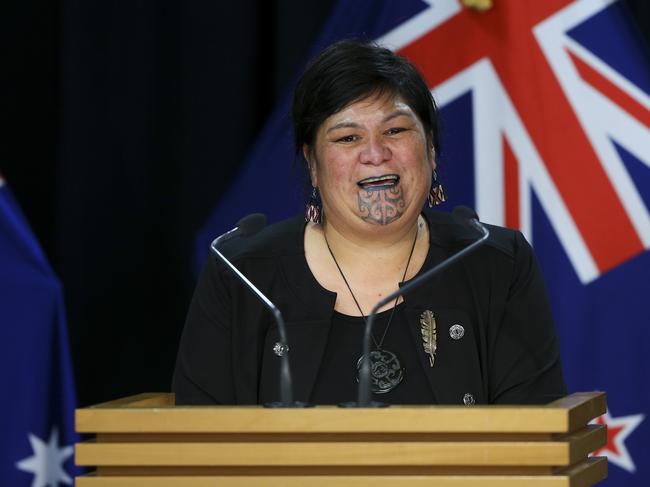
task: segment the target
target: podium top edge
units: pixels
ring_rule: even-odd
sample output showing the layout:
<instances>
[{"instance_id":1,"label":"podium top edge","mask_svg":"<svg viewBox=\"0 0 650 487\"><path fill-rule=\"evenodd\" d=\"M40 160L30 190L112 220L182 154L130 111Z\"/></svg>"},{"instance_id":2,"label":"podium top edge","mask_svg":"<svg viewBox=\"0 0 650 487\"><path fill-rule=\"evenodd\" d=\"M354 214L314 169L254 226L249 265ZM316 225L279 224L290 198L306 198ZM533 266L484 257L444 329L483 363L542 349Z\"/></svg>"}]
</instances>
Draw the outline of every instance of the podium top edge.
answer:
<instances>
[{"instance_id":1,"label":"podium top edge","mask_svg":"<svg viewBox=\"0 0 650 487\"><path fill-rule=\"evenodd\" d=\"M459 433L464 432L481 433L485 432L522 433L568 433L583 427L591 420L605 413L606 399L604 392L575 393L545 405L476 405L471 407L450 405L412 405L373 409L369 408L347 409L334 406L320 406L303 409L269 409L259 406L175 406L173 393L145 393L76 410L76 428L79 433L298 433L306 432L319 433L357 432L362 433Z\"/></svg>"},{"instance_id":2,"label":"podium top edge","mask_svg":"<svg viewBox=\"0 0 650 487\"><path fill-rule=\"evenodd\" d=\"M212 409L219 410L242 409L267 409L260 405L188 405L176 406L174 393L164 392L157 392L153 393L142 393L101 403L83 408L77 408L77 411L97 409L165 408L174 409ZM459 410L494 409L571 409L593 401L604 400L607 393L601 391L593 391L589 392L576 392L546 404L529 405L507 404L481 405L474 405L470 407L462 405L433 404L429 405L393 405L382 410L427 409L455 409ZM340 410L345 409L332 405L320 405L310 409L335 409ZM298 409L289 409L295 411Z\"/></svg>"}]
</instances>

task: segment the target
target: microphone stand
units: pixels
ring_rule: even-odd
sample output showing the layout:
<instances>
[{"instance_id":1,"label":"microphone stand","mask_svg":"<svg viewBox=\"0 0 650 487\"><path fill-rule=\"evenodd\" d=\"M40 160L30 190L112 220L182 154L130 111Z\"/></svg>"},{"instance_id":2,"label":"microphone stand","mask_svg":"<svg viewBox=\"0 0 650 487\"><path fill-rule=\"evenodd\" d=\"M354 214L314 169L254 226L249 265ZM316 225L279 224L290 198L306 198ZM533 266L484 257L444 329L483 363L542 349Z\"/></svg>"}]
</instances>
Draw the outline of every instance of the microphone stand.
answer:
<instances>
[{"instance_id":1,"label":"microphone stand","mask_svg":"<svg viewBox=\"0 0 650 487\"><path fill-rule=\"evenodd\" d=\"M242 273L218 249L218 245L225 241L240 235L252 234L259 230L263 225L253 230L246 227L246 220L259 215L251 215L241 220L235 228L218 237L212 242L210 247L212 251L233 273L259 300L272 314L277 324L282 349L284 353L281 354L280 387L280 395L281 401L265 404L265 407L306 407L306 403L298 402L294 401L289 359L289 349L284 319L279 309Z\"/></svg>"}]
</instances>

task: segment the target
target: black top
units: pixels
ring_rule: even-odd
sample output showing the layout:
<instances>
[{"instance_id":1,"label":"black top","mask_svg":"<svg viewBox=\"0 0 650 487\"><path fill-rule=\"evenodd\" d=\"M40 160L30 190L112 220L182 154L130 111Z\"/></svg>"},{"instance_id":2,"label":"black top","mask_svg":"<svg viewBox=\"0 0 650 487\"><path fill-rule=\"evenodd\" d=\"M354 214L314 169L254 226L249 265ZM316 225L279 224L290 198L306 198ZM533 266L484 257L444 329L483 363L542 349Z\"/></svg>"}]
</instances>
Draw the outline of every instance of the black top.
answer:
<instances>
[{"instance_id":1,"label":"black top","mask_svg":"<svg viewBox=\"0 0 650 487\"><path fill-rule=\"evenodd\" d=\"M332 318L330 333L321 364L319 373L312 392L311 400L317 404L338 404L343 402L356 401L358 388L358 364L362 351L362 340L365 321L363 317L355 317L342 314L335 311ZM375 342L381 345L381 349L392 353L396 356L401 369L401 381L389 392L374 394L373 400L391 404L432 404L434 400L425 375L418 361L416 352L418 347L422 347L422 343L414 343L412 336L409 332L404 310L404 303L398 305L387 330L392 308L378 314L373 325ZM395 382L399 374L391 370L389 376ZM371 350L378 349L373 342ZM384 341L380 341L385 332Z\"/></svg>"},{"instance_id":2,"label":"black top","mask_svg":"<svg viewBox=\"0 0 650 487\"><path fill-rule=\"evenodd\" d=\"M491 234L485 245L404 297L404 319L414 344L421 343L420 316L426 311L434 312L437 321L438 345L433 368L422 346L416 346L413 353L428 386L433 403L462 404L468 393L476 403L544 403L566 394L560 364L560 349L540 271L531 248L519 232L489 225ZM177 404L260 404L279 400L279 380L280 358L272 351L279 338L272 316L223 264L210 257L201 273L182 335L173 382ZM287 324L295 399L310 402L322 366L331 331L336 294L321 287L308 268L304 252L304 218L298 217L267 227L252 238L231 240L221 249L247 277L280 308ZM429 227L429 252L420 274L477 239L475 231L460 225L447 213L425 210L423 214ZM462 338L452 339L451 328L459 324L464 330ZM322 398L326 402L334 402L335 398Z\"/></svg>"}]
</instances>

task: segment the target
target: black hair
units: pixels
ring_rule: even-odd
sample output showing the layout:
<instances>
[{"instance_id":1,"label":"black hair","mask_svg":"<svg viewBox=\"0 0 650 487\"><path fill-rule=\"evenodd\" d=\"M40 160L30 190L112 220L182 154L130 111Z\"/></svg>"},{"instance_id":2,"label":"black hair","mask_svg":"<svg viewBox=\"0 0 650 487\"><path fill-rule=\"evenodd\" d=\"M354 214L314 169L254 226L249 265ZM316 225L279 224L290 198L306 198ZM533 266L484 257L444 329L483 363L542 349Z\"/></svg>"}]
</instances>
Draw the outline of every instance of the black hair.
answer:
<instances>
[{"instance_id":1,"label":"black hair","mask_svg":"<svg viewBox=\"0 0 650 487\"><path fill-rule=\"evenodd\" d=\"M342 40L331 45L319 54L307 67L297 83L292 102L292 113L296 154L301 159L303 145L313 146L318 128L329 117L353 103L374 96L399 96L416 114L423 125L427 139L437 155L440 151L439 142L437 108L427 84L415 66L408 60L383 47L371 42L354 40Z\"/></svg>"}]
</instances>

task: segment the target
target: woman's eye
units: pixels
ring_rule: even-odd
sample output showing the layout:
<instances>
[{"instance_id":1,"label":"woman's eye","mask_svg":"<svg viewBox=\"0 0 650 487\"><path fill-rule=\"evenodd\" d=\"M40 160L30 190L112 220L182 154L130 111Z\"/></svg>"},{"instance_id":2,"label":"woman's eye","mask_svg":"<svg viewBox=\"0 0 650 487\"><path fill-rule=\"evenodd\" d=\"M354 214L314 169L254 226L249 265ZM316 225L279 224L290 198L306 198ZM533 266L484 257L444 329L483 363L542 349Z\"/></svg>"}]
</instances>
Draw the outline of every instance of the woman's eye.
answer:
<instances>
[{"instance_id":1,"label":"woman's eye","mask_svg":"<svg viewBox=\"0 0 650 487\"><path fill-rule=\"evenodd\" d=\"M358 140L358 136L354 135L347 135L337 139L336 142L349 143L353 142L357 140Z\"/></svg>"}]
</instances>

